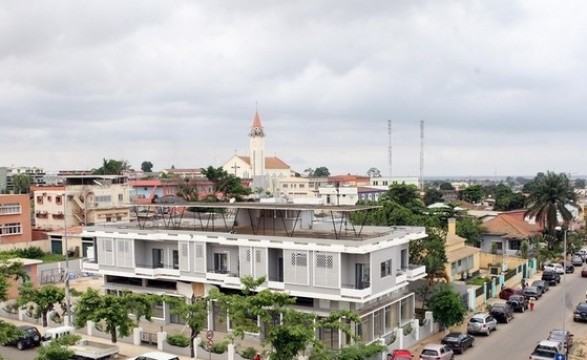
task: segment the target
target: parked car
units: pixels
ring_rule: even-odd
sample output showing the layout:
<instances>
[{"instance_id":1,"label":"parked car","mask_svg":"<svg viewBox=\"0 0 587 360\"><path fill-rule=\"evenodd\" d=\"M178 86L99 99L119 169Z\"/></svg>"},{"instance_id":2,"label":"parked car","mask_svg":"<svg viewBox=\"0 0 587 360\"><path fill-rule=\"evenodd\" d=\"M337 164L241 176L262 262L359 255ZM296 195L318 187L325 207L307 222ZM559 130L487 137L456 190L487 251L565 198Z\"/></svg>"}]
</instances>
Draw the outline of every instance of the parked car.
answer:
<instances>
[{"instance_id":1,"label":"parked car","mask_svg":"<svg viewBox=\"0 0 587 360\"><path fill-rule=\"evenodd\" d=\"M587 260L587 248L583 248L579 250L575 253L577 254L580 254L583 258Z\"/></svg>"},{"instance_id":2,"label":"parked car","mask_svg":"<svg viewBox=\"0 0 587 360\"><path fill-rule=\"evenodd\" d=\"M446 345L440 344L428 344L424 346L419 358L421 360L450 360L454 359L454 352L451 348Z\"/></svg>"},{"instance_id":3,"label":"parked car","mask_svg":"<svg viewBox=\"0 0 587 360\"><path fill-rule=\"evenodd\" d=\"M497 303L491 306L490 313L499 323L507 323L514 318L514 310L509 304L505 303Z\"/></svg>"},{"instance_id":4,"label":"parked car","mask_svg":"<svg viewBox=\"0 0 587 360\"><path fill-rule=\"evenodd\" d=\"M538 288L533 286L528 286L524 289L523 294L524 296L528 298L533 297L536 299L538 299L540 298L542 294Z\"/></svg>"},{"instance_id":5,"label":"parked car","mask_svg":"<svg viewBox=\"0 0 587 360\"><path fill-rule=\"evenodd\" d=\"M541 340L537 345L529 357L530 360L553 360L557 358L557 354L564 353L564 347L562 343L557 341Z\"/></svg>"},{"instance_id":6,"label":"parked car","mask_svg":"<svg viewBox=\"0 0 587 360\"><path fill-rule=\"evenodd\" d=\"M573 313L573 319L575 322L580 321L587 321L587 302L580 302L576 307Z\"/></svg>"},{"instance_id":7,"label":"parked car","mask_svg":"<svg viewBox=\"0 0 587 360\"><path fill-rule=\"evenodd\" d=\"M513 309L515 311L524 313L528 308L529 306L529 302L528 298L522 295L512 295L507 301L506 303L510 305Z\"/></svg>"},{"instance_id":8,"label":"parked car","mask_svg":"<svg viewBox=\"0 0 587 360\"><path fill-rule=\"evenodd\" d=\"M521 288L505 288L499 292L499 298L504 300L508 300L511 295L515 294L519 295L523 294L523 289Z\"/></svg>"},{"instance_id":9,"label":"parked car","mask_svg":"<svg viewBox=\"0 0 587 360\"><path fill-rule=\"evenodd\" d=\"M583 257L579 255L574 255L571 260L571 264L575 266L582 266L584 261Z\"/></svg>"},{"instance_id":10,"label":"parked car","mask_svg":"<svg viewBox=\"0 0 587 360\"><path fill-rule=\"evenodd\" d=\"M156 351L151 351L153 352L148 352L136 357L129 358L128 360L179 360L178 356L162 352Z\"/></svg>"},{"instance_id":11,"label":"parked car","mask_svg":"<svg viewBox=\"0 0 587 360\"><path fill-rule=\"evenodd\" d=\"M561 275L565 273L565 269L563 265L561 264L553 264L552 266L554 267L551 269Z\"/></svg>"},{"instance_id":12,"label":"parked car","mask_svg":"<svg viewBox=\"0 0 587 360\"><path fill-rule=\"evenodd\" d=\"M575 252L573 256L580 256L583 260L584 261L585 261L587 254L585 255L580 251L576 251L578 252Z\"/></svg>"},{"instance_id":13,"label":"parked car","mask_svg":"<svg viewBox=\"0 0 587 360\"><path fill-rule=\"evenodd\" d=\"M584 266L581 271L581 276L583 277L587 277L587 267L585 266Z\"/></svg>"},{"instance_id":14,"label":"parked car","mask_svg":"<svg viewBox=\"0 0 587 360\"><path fill-rule=\"evenodd\" d=\"M545 270L542 274L542 275L541 279L549 283L550 286L556 286L561 281L560 276L561 275L557 273L552 270Z\"/></svg>"},{"instance_id":15,"label":"parked car","mask_svg":"<svg viewBox=\"0 0 587 360\"><path fill-rule=\"evenodd\" d=\"M15 346L20 350L23 350L27 348L39 346L41 343L41 334L37 328L33 326L26 325L22 325L17 327L21 333L20 337L10 342L2 343L5 347L6 345Z\"/></svg>"},{"instance_id":16,"label":"parked car","mask_svg":"<svg viewBox=\"0 0 587 360\"><path fill-rule=\"evenodd\" d=\"M543 280L534 280L530 286L536 286L543 294L549 290L548 282Z\"/></svg>"},{"instance_id":17,"label":"parked car","mask_svg":"<svg viewBox=\"0 0 587 360\"><path fill-rule=\"evenodd\" d=\"M563 332L563 330L559 329L554 329L550 331L549 336L547 340L556 341L562 342L565 346L565 349L567 353L570 348L573 344L573 339L574 335L568 331L569 330Z\"/></svg>"},{"instance_id":18,"label":"parked car","mask_svg":"<svg viewBox=\"0 0 587 360\"><path fill-rule=\"evenodd\" d=\"M441 341L442 344L446 345L452 349L456 353L462 354L466 349L474 346L475 338L468 334L457 332L453 332L455 333L450 333L444 337Z\"/></svg>"},{"instance_id":19,"label":"parked car","mask_svg":"<svg viewBox=\"0 0 587 360\"><path fill-rule=\"evenodd\" d=\"M574 265L572 263L568 263L565 268L565 272L568 273L574 273L575 269Z\"/></svg>"},{"instance_id":20,"label":"parked car","mask_svg":"<svg viewBox=\"0 0 587 360\"><path fill-rule=\"evenodd\" d=\"M476 314L470 318L467 327L467 333L472 334L483 334L490 335L491 331L497 330L497 320L492 316L488 314L484 314L480 313L481 314Z\"/></svg>"},{"instance_id":21,"label":"parked car","mask_svg":"<svg viewBox=\"0 0 587 360\"><path fill-rule=\"evenodd\" d=\"M530 286L534 286L538 288L543 294L547 292L549 289L549 283L543 280L534 280L530 285Z\"/></svg>"},{"instance_id":22,"label":"parked car","mask_svg":"<svg viewBox=\"0 0 587 360\"><path fill-rule=\"evenodd\" d=\"M409 350L405 349L394 349L392 352L387 354L387 359L385 360L412 360L413 356Z\"/></svg>"}]
</instances>

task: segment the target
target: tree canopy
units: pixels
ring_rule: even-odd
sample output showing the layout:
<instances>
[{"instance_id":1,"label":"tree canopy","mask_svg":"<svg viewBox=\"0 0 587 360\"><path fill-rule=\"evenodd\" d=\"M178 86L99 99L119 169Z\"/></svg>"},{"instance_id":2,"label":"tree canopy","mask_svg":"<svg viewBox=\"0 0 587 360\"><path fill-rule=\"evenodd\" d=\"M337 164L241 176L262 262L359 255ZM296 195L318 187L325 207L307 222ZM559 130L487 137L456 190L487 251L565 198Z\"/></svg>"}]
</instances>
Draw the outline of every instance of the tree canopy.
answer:
<instances>
[{"instance_id":1,"label":"tree canopy","mask_svg":"<svg viewBox=\"0 0 587 360\"><path fill-rule=\"evenodd\" d=\"M320 167L316 167L318 168L314 169L313 176L318 177L326 177L330 176L330 173L327 167L322 166Z\"/></svg>"},{"instance_id":2,"label":"tree canopy","mask_svg":"<svg viewBox=\"0 0 587 360\"><path fill-rule=\"evenodd\" d=\"M61 304L65 308L64 304L65 296L65 290L54 285L50 284L36 288L33 286L32 282L28 281L21 285L17 302L19 305L24 306L31 302L36 304L35 316L41 316L43 328L48 325L47 318L48 312L54 309L55 304Z\"/></svg>"},{"instance_id":3,"label":"tree canopy","mask_svg":"<svg viewBox=\"0 0 587 360\"><path fill-rule=\"evenodd\" d=\"M30 186L32 182L32 178L27 174L17 174L12 176L12 180L13 192L16 194L28 194L30 191Z\"/></svg>"},{"instance_id":4,"label":"tree canopy","mask_svg":"<svg viewBox=\"0 0 587 360\"><path fill-rule=\"evenodd\" d=\"M546 174L542 173L537 174L529 188L530 192L526 200L527 207L526 216L535 217L538 223L542 224L546 232L551 235L555 235L555 230L558 224L559 215L564 225L567 226L573 217L567 206L579 207L576 203L577 197L571 186L568 177L564 172L559 174L549 171Z\"/></svg>"},{"instance_id":5,"label":"tree canopy","mask_svg":"<svg viewBox=\"0 0 587 360\"><path fill-rule=\"evenodd\" d=\"M153 169L152 171L153 166L152 162L148 161L143 161L141 165L141 170L146 173L149 173L153 171Z\"/></svg>"},{"instance_id":6,"label":"tree canopy","mask_svg":"<svg viewBox=\"0 0 587 360\"><path fill-rule=\"evenodd\" d=\"M162 300L170 305L170 313L177 316L189 327L191 332L190 339L190 345L191 357L193 358L195 353L193 345L193 342L197 335L206 327L208 314L207 309L207 301L203 298L197 298L194 296L190 299L186 301L187 299L170 296L164 296Z\"/></svg>"},{"instance_id":7,"label":"tree canopy","mask_svg":"<svg viewBox=\"0 0 587 360\"><path fill-rule=\"evenodd\" d=\"M210 165L208 168L203 168L202 173L208 180L212 182L214 194L222 194L225 199L234 198L238 201L242 201L244 196L250 195L251 191L249 188L244 187L240 179L232 174L228 174L228 172L221 167L216 168Z\"/></svg>"},{"instance_id":8,"label":"tree canopy","mask_svg":"<svg viewBox=\"0 0 587 360\"><path fill-rule=\"evenodd\" d=\"M127 160L115 160L111 159L107 160L104 157L102 167L93 170L93 174L98 175L120 175L124 171L132 169L130 165Z\"/></svg>"},{"instance_id":9,"label":"tree canopy","mask_svg":"<svg viewBox=\"0 0 587 360\"><path fill-rule=\"evenodd\" d=\"M436 290L429 301L429 308L433 313L434 317L443 328L447 328L451 326L459 324L464 321L467 311L460 298L459 294L453 290L449 284L443 283L439 283Z\"/></svg>"}]
</instances>

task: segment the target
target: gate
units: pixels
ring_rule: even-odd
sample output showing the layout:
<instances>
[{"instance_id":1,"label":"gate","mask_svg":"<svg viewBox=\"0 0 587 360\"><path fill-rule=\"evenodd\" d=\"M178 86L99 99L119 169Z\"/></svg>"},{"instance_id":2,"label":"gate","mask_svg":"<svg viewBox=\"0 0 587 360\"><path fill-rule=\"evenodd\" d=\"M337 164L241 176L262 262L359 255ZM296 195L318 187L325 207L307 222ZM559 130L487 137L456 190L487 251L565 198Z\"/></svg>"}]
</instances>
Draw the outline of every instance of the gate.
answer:
<instances>
[{"instance_id":1,"label":"gate","mask_svg":"<svg viewBox=\"0 0 587 360\"><path fill-rule=\"evenodd\" d=\"M144 344L153 345L157 345L157 333L154 333L142 331L141 334L141 343Z\"/></svg>"}]
</instances>

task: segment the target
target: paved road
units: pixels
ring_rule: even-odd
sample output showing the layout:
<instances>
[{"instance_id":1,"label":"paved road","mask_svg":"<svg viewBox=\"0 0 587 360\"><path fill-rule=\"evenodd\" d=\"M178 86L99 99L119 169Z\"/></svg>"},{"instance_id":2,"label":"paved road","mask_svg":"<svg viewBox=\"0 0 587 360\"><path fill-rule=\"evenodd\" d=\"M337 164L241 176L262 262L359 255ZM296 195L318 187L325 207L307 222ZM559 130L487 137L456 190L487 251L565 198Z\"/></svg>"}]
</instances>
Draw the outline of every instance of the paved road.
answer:
<instances>
[{"instance_id":1,"label":"paved road","mask_svg":"<svg viewBox=\"0 0 587 360\"><path fill-rule=\"evenodd\" d=\"M15 347L9 346L0 346L0 353L5 359L10 360L14 359L15 360L34 360L36 353L36 348L32 348L20 351Z\"/></svg>"},{"instance_id":2,"label":"paved road","mask_svg":"<svg viewBox=\"0 0 587 360\"><path fill-rule=\"evenodd\" d=\"M576 340L587 338L587 323L574 323L572 317L572 312L578 302L585 300L585 292L587 288L587 278L581 278L579 270L567 275L566 293L567 298L566 305L563 309L563 283L551 288L537 303L534 312L516 313L515 318L508 324L498 324L498 330L488 337L480 336L476 337L475 347L468 350L462 355L457 355L456 359L469 360L520 359L527 359L538 341L546 339L549 331L554 328L562 328L563 320L563 312L566 319L566 329L575 335Z\"/></svg>"}]
</instances>

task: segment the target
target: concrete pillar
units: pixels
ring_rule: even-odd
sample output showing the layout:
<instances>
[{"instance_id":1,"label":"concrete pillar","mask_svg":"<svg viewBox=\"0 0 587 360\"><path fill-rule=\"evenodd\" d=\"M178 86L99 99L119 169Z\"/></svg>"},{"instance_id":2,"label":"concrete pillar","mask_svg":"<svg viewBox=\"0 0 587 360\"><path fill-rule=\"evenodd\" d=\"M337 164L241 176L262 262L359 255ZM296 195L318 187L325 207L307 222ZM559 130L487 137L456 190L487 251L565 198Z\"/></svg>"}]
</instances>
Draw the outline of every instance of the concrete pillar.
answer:
<instances>
[{"instance_id":1,"label":"concrete pillar","mask_svg":"<svg viewBox=\"0 0 587 360\"><path fill-rule=\"evenodd\" d=\"M396 329L396 336L399 341L398 344L400 349L402 349L404 348L403 343L404 345L404 341L403 328L399 327L400 328Z\"/></svg>"},{"instance_id":2,"label":"concrete pillar","mask_svg":"<svg viewBox=\"0 0 587 360\"><path fill-rule=\"evenodd\" d=\"M165 340L167 335L166 332L162 331L164 332L158 332L157 335L157 347L159 351L162 351L163 349L163 343Z\"/></svg>"},{"instance_id":3,"label":"concrete pillar","mask_svg":"<svg viewBox=\"0 0 587 360\"><path fill-rule=\"evenodd\" d=\"M228 358L228 360L234 360L235 352L235 347L233 343L229 343L228 346L227 352Z\"/></svg>"},{"instance_id":4,"label":"concrete pillar","mask_svg":"<svg viewBox=\"0 0 587 360\"><path fill-rule=\"evenodd\" d=\"M476 302L475 289L469 289L471 288L467 289L467 300L468 309L471 310L475 310L476 308Z\"/></svg>"},{"instance_id":5,"label":"concrete pillar","mask_svg":"<svg viewBox=\"0 0 587 360\"><path fill-rule=\"evenodd\" d=\"M414 338L418 341L420 340L420 336L419 332L420 332L419 320L417 319L412 319L411 322L412 331L414 335Z\"/></svg>"},{"instance_id":6,"label":"concrete pillar","mask_svg":"<svg viewBox=\"0 0 587 360\"><path fill-rule=\"evenodd\" d=\"M132 340L133 338L133 345L140 346L141 344L141 334L143 330L142 328L138 327L133 329Z\"/></svg>"},{"instance_id":7,"label":"concrete pillar","mask_svg":"<svg viewBox=\"0 0 587 360\"><path fill-rule=\"evenodd\" d=\"M433 312L431 311L426 311L425 314L425 318L427 326L429 326L429 331L432 333L434 330L434 321Z\"/></svg>"},{"instance_id":8,"label":"concrete pillar","mask_svg":"<svg viewBox=\"0 0 587 360\"><path fill-rule=\"evenodd\" d=\"M193 360L198 359L198 352L202 352L200 351L200 347L201 341L202 341L200 337L197 337L193 339L194 352L194 356Z\"/></svg>"},{"instance_id":9,"label":"concrete pillar","mask_svg":"<svg viewBox=\"0 0 587 360\"><path fill-rule=\"evenodd\" d=\"M24 321L24 315L26 314L26 310L19 307L18 310L18 318L20 321Z\"/></svg>"},{"instance_id":10,"label":"concrete pillar","mask_svg":"<svg viewBox=\"0 0 587 360\"><path fill-rule=\"evenodd\" d=\"M86 325L87 331L88 336L94 336L94 333L95 325L93 321L87 321Z\"/></svg>"}]
</instances>

